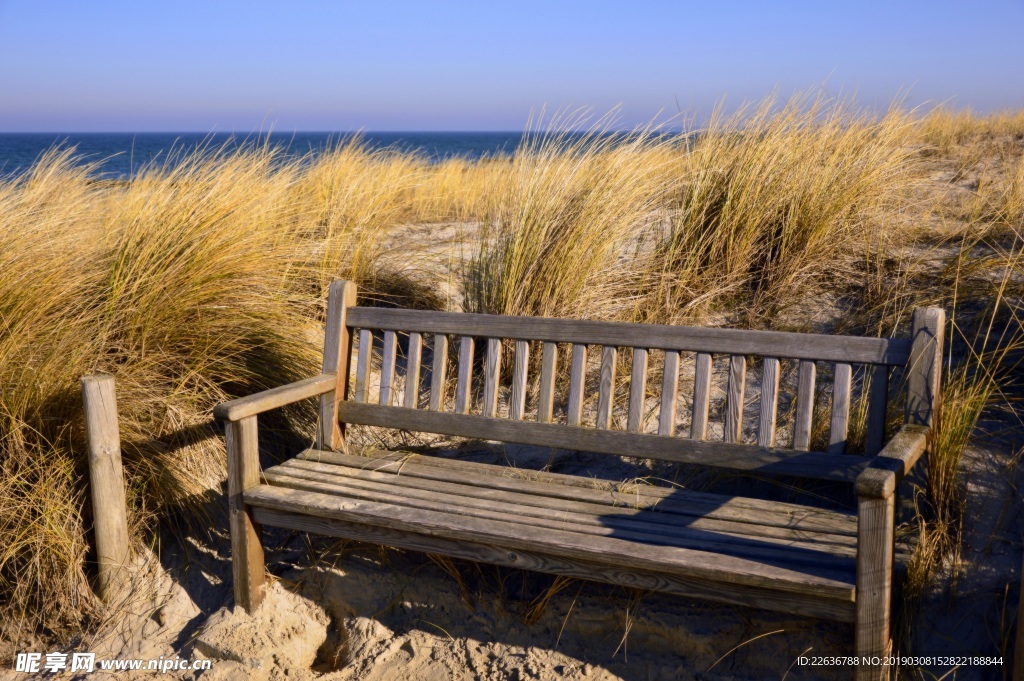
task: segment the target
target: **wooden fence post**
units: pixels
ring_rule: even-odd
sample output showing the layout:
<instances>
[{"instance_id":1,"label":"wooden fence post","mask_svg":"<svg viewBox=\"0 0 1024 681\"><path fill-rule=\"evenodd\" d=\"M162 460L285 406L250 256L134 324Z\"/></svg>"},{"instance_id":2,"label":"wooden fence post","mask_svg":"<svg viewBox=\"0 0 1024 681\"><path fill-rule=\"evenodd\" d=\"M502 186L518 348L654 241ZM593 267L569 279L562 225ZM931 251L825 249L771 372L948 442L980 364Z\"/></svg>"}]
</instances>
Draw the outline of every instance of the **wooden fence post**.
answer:
<instances>
[{"instance_id":1,"label":"wooden fence post","mask_svg":"<svg viewBox=\"0 0 1024 681\"><path fill-rule=\"evenodd\" d=\"M98 570L98 592L103 601L109 601L114 595L129 551L124 480L121 455L114 378L109 375L91 375L81 379L89 457L90 488L92 499Z\"/></svg>"}]
</instances>

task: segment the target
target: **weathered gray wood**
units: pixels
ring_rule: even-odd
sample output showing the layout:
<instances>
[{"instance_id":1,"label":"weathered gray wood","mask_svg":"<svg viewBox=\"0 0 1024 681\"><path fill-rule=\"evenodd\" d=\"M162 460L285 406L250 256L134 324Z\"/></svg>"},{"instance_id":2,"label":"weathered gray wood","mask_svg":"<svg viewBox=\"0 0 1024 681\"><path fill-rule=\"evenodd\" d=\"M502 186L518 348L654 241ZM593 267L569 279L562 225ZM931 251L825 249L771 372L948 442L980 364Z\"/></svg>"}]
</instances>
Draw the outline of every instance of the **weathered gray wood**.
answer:
<instances>
[{"instance_id":1,"label":"weathered gray wood","mask_svg":"<svg viewBox=\"0 0 1024 681\"><path fill-rule=\"evenodd\" d=\"M447 375L448 357L448 348L449 344L447 334L435 334L433 340L433 360L432 365L429 410L434 411L443 411L445 403L445 387Z\"/></svg>"},{"instance_id":2,"label":"weathered gray wood","mask_svg":"<svg viewBox=\"0 0 1024 681\"><path fill-rule=\"evenodd\" d=\"M553 414L555 381L557 374L557 359L558 349L556 344L551 342L544 342L542 349L542 360L541 375L539 387L537 421L543 423L551 423Z\"/></svg>"},{"instance_id":3,"label":"weathered gray wood","mask_svg":"<svg viewBox=\"0 0 1024 681\"><path fill-rule=\"evenodd\" d=\"M273 475L290 475L325 482L362 481L364 489L373 491L381 485L459 496L451 503L507 512L514 506L524 515L537 514L541 517L557 521L565 519L564 512L586 514L588 524L627 516L662 528L657 531L672 534L678 531L703 530L732 536L779 539L798 546L818 547L834 555L853 556L856 548L856 516L844 517L816 513L812 507L801 507L741 504L726 496L718 496L719 506L705 497L695 498L687 492L656 496L603 493L550 480L543 482L519 478L495 477L476 468L425 465L419 461L432 457L417 457L393 467L386 463L373 467L361 462L351 465L297 458L269 469L265 474L267 481L275 485ZM414 505L422 495L411 495L407 505Z\"/></svg>"},{"instance_id":4,"label":"weathered gray wood","mask_svg":"<svg viewBox=\"0 0 1024 681\"><path fill-rule=\"evenodd\" d=\"M675 434L675 430L680 356L678 351L665 351L660 403L658 434L664 436L671 436Z\"/></svg>"},{"instance_id":5,"label":"weathered gray wood","mask_svg":"<svg viewBox=\"0 0 1024 681\"><path fill-rule=\"evenodd\" d=\"M783 358L905 365L911 348L907 340L780 332L604 322L535 317L519 317L401 309L357 308L351 312L350 326L469 335L634 348L638 344L653 349L746 355L766 355Z\"/></svg>"},{"instance_id":6,"label":"weathered gray wood","mask_svg":"<svg viewBox=\"0 0 1024 681\"><path fill-rule=\"evenodd\" d=\"M417 332L410 332L409 337L406 377L403 401L403 406L410 408L418 408L419 393L422 351L422 335Z\"/></svg>"},{"instance_id":7,"label":"weathered gray wood","mask_svg":"<svg viewBox=\"0 0 1024 681\"><path fill-rule=\"evenodd\" d=\"M627 423L627 430L634 432L643 432L645 425L644 420L646 412L646 387L648 363L648 351L644 348L634 348L632 355L632 365L630 383L629 409Z\"/></svg>"},{"instance_id":8,"label":"weathered gray wood","mask_svg":"<svg viewBox=\"0 0 1024 681\"><path fill-rule=\"evenodd\" d=\"M380 405L389 406L393 404L397 348L397 335L395 331L384 331L384 340L382 352L381 378L379 400Z\"/></svg>"},{"instance_id":9,"label":"weathered gray wood","mask_svg":"<svg viewBox=\"0 0 1024 681\"><path fill-rule=\"evenodd\" d=\"M252 516L250 507L245 503L244 494L247 490L254 489L260 482L257 433L257 416L250 416L226 425L226 441L228 465L228 485L229 525L231 533L232 567L235 602L251 614L264 598L264 554L261 537L261 528Z\"/></svg>"},{"instance_id":10,"label":"weathered gray wood","mask_svg":"<svg viewBox=\"0 0 1024 681\"><path fill-rule=\"evenodd\" d=\"M850 364L844 363L837 363L835 367L833 387L830 429L830 441L828 451L834 454L843 454L846 450L849 426L852 380L852 368Z\"/></svg>"},{"instance_id":11,"label":"weathered gray wood","mask_svg":"<svg viewBox=\"0 0 1024 681\"><path fill-rule=\"evenodd\" d=\"M870 370L868 398L868 408L865 439L865 455L874 457L882 448L885 440L888 406L888 399L889 367L885 365L874 365Z\"/></svg>"},{"instance_id":12,"label":"weathered gray wood","mask_svg":"<svg viewBox=\"0 0 1024 681\"><path fill-rule=\"evenodd\" d=\"M522 493L536 499L546 497L593 502L617 507L642 509L653 508L664 513L790 528L803 532L857 536L857 516L797 504L647 485L629 484L578 476L437 457L373 450L360 457L336 452L306 450L297 457L301 460L396 474L403 476L449 481L456 478L467 485Z\"/></svg>"},{"instance_id":13,"label":"weathered gray wood","mask_svg":"<svg viewBox=\"0 0 1024 681\"><path fill-rule=\"evenodd\" d=\"M340 450L346 446L344 424L337 419L338 404L348 398L349 371L352 346L352 339L347 320L348 310L357 304L357 288L354 282L342 281L333 281L329 289L322 369L322 374L335 374L336 384L334 391L320 395L319 406L319 424L317 442L325 447Z\"/></svg>"},{"instance_id":14,"label":"weathered gray wood","mask_svg":"<svg viewBox=\"0 0 1024 681\"><path fill-rule=\"evenodd\" d=\"M695 365L694 390L690 435L691 439L704 440L707 435L708 418L710 401L710 388L712 365L712 355L708 353L697 353Z\"/></svg>"},{"instance_id":15,"label":"weathered gray wood","mask_svg":"<svg viewBox=\"0 0 1024 681\"><path fill-rule=\"evenodd\" d=\"M245 493L245 502L254 506L357 523L369 524L407 532L423 533L448 539L493 544L517 550L537 551L567 558L609 563L629 569L652 570L676 575L758 587L845 601L853 600L852 578L848 581L770 565L740 557L714 554L677 547L647 545L611 537L583 535L568 531L524 525L513 521L497 521L368 501L341 499L331 495L260 484Z\"/></svg>"},{"instance_id":16,"label":"weathered gray wood","mask_svg":"<svg viewBox=\"0 0 1024 681\"><path fill-rule=\"evenodd\" d=\"M601 360L596 428L607 429L611 427L614 404L615 372L617 357L617 348L613 346L606 346L602 349Z\"/></svg>"},{"instance_id":17,"label":"weathered gray wood","mask_svg":"<svg viewBox=\"0 0 1024 681\"><path fill-rule=\"evenodd\" d=\"M912 346L907 366L907 401L905 422L909 424L930 426L938 409L938 401L940 396L941 362L945 323L945 311L939 308L919 308L914 310L912 321Z\"/></svg>"},{"instance_id":18,"label":"weathered gray wood","mask_svg":"<svg viewBox=\"0 0 1024 681\"><path fill-rule=\"evenodd\" d=\"M341 404L341 413L346 422L389 427L400 429L566 449L707 465L785 475L852 482L867 463L865 458L777 449L765 449L750 445L676 439L672 437L614 431L601 431L589 428L482 417L478 415L444 414L350 402Z\"/></svg>"},{"instance_id":19,"label":"weathered gray wood","mask_svg":"<svg viewBox=\"0 0 1024 681\"><path fill-rule=\"evenodd\" d=\"M490 417L496 416L498 402L502 347L501 340L497 338L489 338L487 343L484 394L482 408L482 415Z\"/></svg>"},{"instance_id":20,"label":"weathered gray wood","mask_svg":"<svg viewBox=\"0 0 1024 681\"><path fill-rule=\"evenodd\" d=\"M582 489L561 484L563 495L559 497L533 493L532 488L542 483L526 484L528 492L515 492L499 486L478 485L456 474L446 480L424 475L411 475L297 459L293 459L264 472L267 483L287 486L294 483L282 476L340 485L338 493L346 496L349 486L360 499L386 501L378 493L399 495L392 503L414 506L421 500L439 501L447 507L464 506L468 508L502 513L506 519L511 515L538 518L549 525L567 520L588 525L619 526L618 520L628 520L625 526L634 526L659 535L716 541L708 533L747 540L754 539L785 546L792 546L848 558L856 555L856 529L849 535L824 533L760 522L752 510L737 508L732 511L749 514L741 520L725 520L696 512L692 507L685 507L690 513L676 512L667 504L612 506L606 498L597 503L587 498ZM794 562L800 562L801 558L795 555ZM779 516L783 511L777 511L771 515Z\"/></svg>"},{"instance_id":21,"label":"weathered gray wood","mask_svg":"<svg viewBox=\"0 0 1024 681\"><path fill-rule=\"evenodd\" d=\"M291 513L265 508L255 508L256 517L266 525L392 546L407 550L441 554L457 558L604 582L632 588L665 592L688 597L705 599L851 623L854 617L854 604L848 601L824 600L819 598L731 584L725 589L721 583L650 572L644 572L556 557L529 550L512 551L501 547L466 541L455 541L427 535Z\"/></svg>"},{"instance_id":22,"label":"weathered gray wood","mask_svg":"<svg viewBox=\"0 0 1024 681\"><path fill-rule=\"evenodd\" d=\"M587 345L578 343L572 344L569 390L567 412L567 421L570 426L580 426L582 422L585 384L585 375L587 359Z\"/></svg>"},{"instance_id":23,"label":"weathered gray wood","mask_svg":"<svg viewBox=\"0 0 1024 681\"><path fill-rule=\"evenodd\" d=\"M808 360L803 360L799 363L796 413L794 422L793 449L807 451L809 447L813 424L813 414L815 399L816 365L814 361Z\"/></svg>"},{"instance_id":24,"label":"weathered gray wood","mask_svg":"<svg viewBox=\"0 0 1024 681\"><path fill-rule=\"evenodd\" d=\"M730 360L726 404L726 416L724 434L724 442L729 443L740 443L742 436L742 424L744 405L746 370L746 358L742 355L732 355Z\"/></svg>"},{"instance_id":25,"label":"weathered gray wood","mask_svg":"<svg viewBox=\"0 0 1024 681\"><path fill-rule=\"evenodd\" d=\"M858 505L859 530L858 539L855 640L855 655L886 658L890 650L890 621L892 588L894 533L894 497L891 495L883 499L861 498ZM860 681L877 681L886 677L888 669L884 666L860 665L856 667L856 678Z\"/></svg>"},{"instance_id":26,"label":"weathered gray wood","mask_svg":"<svg viewBox=\"0 0 1024 681\"><path fill-rule=\"evenodd\" d=\"M94 520L94 531L98 573L97 590L101 599L110 602L125 582L123 570L130 551L125 496L125 486L122 464L114 377L109 375L84 376L81 381L89 455L89 481Z\"/></svg>"},{"instance_id":27,"label":"weathered gray wood","mask_svg":"<svg viewBox=\"0 0 1024 681\"><path fill-rule=\"evenodd\" d=\"M762 535L744 535L712 531L658 522L660 514L603 508L598 514L576 508L551 509L530 503L530 498L506 499L499 506L490 500L465 495L458 485L453 492L336 476L317 471L277 467L265 473L266 481L271 485L332 495L342 499L355 499L482 519L516 523L598 537L610 537L653 546L673 546L759 560L777 566L806 571L817 576L829 576L835 579L852 581L856 551L854 542L847 545Z\"/></svg>"},{"instance_id":28,"label":"weathered gray wood","mask_svg":"<svg viewBox=\"0 0 1024 681\"><path fill-rule=\"evenodd\" d=\"M517 340L515 344L515 355L510 403L510 418L520 420L524 417L527 392L527 375L529 363L529 341Z\"/></svg>"},{"instance_id":29,"label":"weathered gray wood","mask_svg":"<svg viewBox=\"0 0 1024 681\"><path fill-rule=\"evenodd\" d=\"M463 336L460 341L458 373L456 393L456 414L468 414L472 397L472 382L474 343L472 336Z\"/></svg>"},{"instance_id":30,"label":"weathered gray wood","mask_svg":"<svg viewBox=\"0 0 1024 681\"><path fill-rule=\"evenodd\" d=\"M370 374L372 363L373 333L368 329L359 329L359 344L357 356L355 384L354 399L359 402L369 402L368 392L370 383Z\"/></svg>"},{"instance_id":31,"label":"weathered gray wood","mask_svg":"<svg viewBox=\"0 0 1024 681\"><path fill-rule=\"evenodd\" d=\"M761 396L759 416L758 443L761 447L773 447L775 441L776 419L777 414L778 392L780 377L780 363L778 359L765 356L763 360L763 371L761 389Z\"/></svg>"},{"instance_id":32,"label":"weathered gray wood","mask_svg":"<svg viewBox=\"0 0 1024 681\"><path fill-rule=\"evenodd\" d=\"M335 389L337 382L335 374L325 374L285 385L219 404L213 410L214 418L221 421L235 421L288 405L301 400L323 395Z\"/></svg>"},{"instance_id":33,"label":"weathered gray wood","mask_svg":"<svg viewBox=\"0 0 1024 681\"><path fill-rule=\"evenodd\" d=\"M859 497L884 498L894 494L896 487L905 475L910 471L927 449L928 428L909 424L903 426L878 455L871 459L867 467L857 479L856 490Z\"/></svg>"}]
</instances>

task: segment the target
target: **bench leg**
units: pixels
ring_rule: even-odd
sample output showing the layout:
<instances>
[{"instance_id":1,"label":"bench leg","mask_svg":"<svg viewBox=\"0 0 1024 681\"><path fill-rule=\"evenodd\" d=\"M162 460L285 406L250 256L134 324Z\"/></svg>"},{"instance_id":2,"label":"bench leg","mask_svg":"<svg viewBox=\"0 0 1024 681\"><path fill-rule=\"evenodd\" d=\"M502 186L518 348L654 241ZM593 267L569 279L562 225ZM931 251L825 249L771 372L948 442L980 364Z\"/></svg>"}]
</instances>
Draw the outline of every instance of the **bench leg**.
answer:
<instances>
[{"instance_id":1,"label":"bench leg","mask_svg":"<svg viewBox=\"0 0 1024 681\"><path fill-rule=\"evenodd\" d=\"M226 424L226 443L228 459L228 482L229 522L231 535L233 576L235 603L250 613L258 607L264 597L264 557L260 526L253 521L250 510L244 503L242 494L245 490L260 483L256 415Z\"/></svg>"},{"instance_id":2,"label":"bench leg","mask_svg":"<svg viewBox=\"0 0 1024 681\"><path fill-rule=\"evenodd\" d=\"M877 681L888 677L888 668L886 664L874 665L863 664L865 657L884 659L890 652L890 630L894 545L894 495L881 499L863 497L859 498L856 603L856 654L862 662L857 668L856 681Z\"/></svg>"}]
</instances>

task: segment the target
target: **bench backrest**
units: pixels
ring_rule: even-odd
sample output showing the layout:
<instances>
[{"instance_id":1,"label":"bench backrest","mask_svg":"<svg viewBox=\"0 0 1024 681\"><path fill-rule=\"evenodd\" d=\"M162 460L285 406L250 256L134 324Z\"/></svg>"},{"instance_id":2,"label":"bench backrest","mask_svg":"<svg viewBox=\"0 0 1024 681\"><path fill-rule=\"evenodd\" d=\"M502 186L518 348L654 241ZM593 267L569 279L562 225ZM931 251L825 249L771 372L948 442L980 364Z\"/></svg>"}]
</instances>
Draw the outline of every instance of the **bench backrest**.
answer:
<instances>
[{"instance_id":1,"label":"bench backrest","mask_svg":"<svg viewBox=\"0 0 1024 681\"><path fill-rule=\"evenodd\" d=\"M355 286L349 282L334 282L329 303L324 371L338 371L339 385L335 395L322 402L323 423L342 423L324 446L340 444L345 422L482 439L837 480L853 480L866 459L846 455L854 372L860 370L868 403L864 455L875 455L884 444L892 368L903 367L907 394L906 422L930 426L937 404L943 321L941 308L915 309L910 340L489 315L355 306ZM823 363L832 379L828 451L810 453L813 412L818 405L817 368ZM795 419L787 448L776 447L776 424L784 363L795 373ZM761 366L756 445L742 443L747 367L753 362ZM684 437L678 434L677 419L681 356L693 352L691 425ZM712 440L708 432L714 362L725 371L724 432ZM649 413L648 363L653 356L662 366L657 414ZM556 404L556 384L561 362L570 363L565 401ZM623 351L631 359L628 398L616 374ZM597 381L596 410L583 410L588 396L587 374L590 363ZM450 354L457 354L454 403L445 398ZM379 371L375 368L374 338L381 339ZM502 365L511 365L511 376L503 381ZM399 395L396 378L404 372L404 387ZM348 380L354 354L355 379ZM371 389L378 374L379 390Z\"/></svg>"}]
</instances>

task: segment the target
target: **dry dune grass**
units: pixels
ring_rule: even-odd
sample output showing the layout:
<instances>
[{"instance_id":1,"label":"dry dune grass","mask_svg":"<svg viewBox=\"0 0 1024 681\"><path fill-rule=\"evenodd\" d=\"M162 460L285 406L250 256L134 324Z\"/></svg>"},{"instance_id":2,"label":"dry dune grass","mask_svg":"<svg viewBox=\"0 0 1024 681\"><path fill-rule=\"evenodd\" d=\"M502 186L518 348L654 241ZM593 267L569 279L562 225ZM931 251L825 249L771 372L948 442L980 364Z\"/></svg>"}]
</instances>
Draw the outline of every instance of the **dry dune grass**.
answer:
<instances>
[{"instance_id":1,"label":"dry dune grass","mask_svg":"<svg viewBox=\"0 0 1024 681\"><path fill-rule=\"evenodd\" d=\"M925 153L955 155L955 149L1014 134L1024 117L1010 114L995 120L939 113L921 123L897 108L875 117L847 103L801 98L786 103L768 101L730 116L717 115L702 133L680 140L647 128L626 136L541 134L516 157L429 164L416 156L351 144L315 157L290 158L269 147L198 150L122 183L100 182L66 150L50 152L26 176L0 180L0 615L4 638L43 634L65 640L100 615L87 584L84 502L84 447L77 380L82 374L107 370L118 382L133 526L140 541L162 517L186 518L222 477L223 448L209 425L210 409L219 400L316 373L326 284L336 276L358 280L368 296L435 308L446 298L435 287L448 273L417 274L438 264L417 260L415 243L389 251L397 230L409 223L457 222L479 228L474 248L454 265L468 311L678 322L727 320L756 327L830 324L847 332L887 334L905 326L913 305L923 302L962 306L961 328L980 329L972 314L1018 330L1023 169L1019 154L1004 153L1005 167L981 188L959 231L921 235L934 205L910 197L922 181ZM998 395L1019 336L965 335L956 347L965 368L953 370L944 415L944 474L928 503L957 511L958 455L985 405ZM930 276L928 268L966 234L973 236L955 259L959 277ZM288 427L307 434L313 426L311 411L289 413Z\"/></svg>"}]
</instances>

